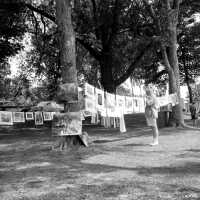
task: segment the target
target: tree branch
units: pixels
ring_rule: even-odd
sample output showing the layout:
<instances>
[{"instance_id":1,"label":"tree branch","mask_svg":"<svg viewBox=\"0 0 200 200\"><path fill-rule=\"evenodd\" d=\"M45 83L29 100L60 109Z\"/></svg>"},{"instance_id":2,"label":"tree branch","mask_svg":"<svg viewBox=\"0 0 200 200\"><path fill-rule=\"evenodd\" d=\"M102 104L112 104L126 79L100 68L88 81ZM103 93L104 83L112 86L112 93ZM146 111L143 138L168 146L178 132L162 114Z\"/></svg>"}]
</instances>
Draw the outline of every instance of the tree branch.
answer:
<instances>
[{"instance_id":1,"label":"tree branch","mask_svg":"<svg viewBox=\"0 0 200 200\"><path fill-rule=\"evenodd\" d=\"M38 25L39 27L37 19L34 13L34 11L31 11L35 22L35 31L34 33L36 36L37 43L38 41Z\"/></svg>"},{"instance_id":2,"label":"tree branch","mask_svg":"<svg viewBox=\"0 0 200 200\"><path fill-rule=\"evenodd\" d=\"M151 5L150 5L148 0L143 0L143 2L148 11L150 15L153 19L155 21L157 18L155 13Z\"/></svg>"},{"instance_id":3,"label":"tree branch","mask_svg":"<svg viewBox=\"0 0 200 200\"><path fill-rule=\"evenodd\" d=\"M165 69L157 73L156 74L156 75L152 77L152 80L156 80L162 76L163 75L167 74L167 70Z\"/></svg>"},{"instance_id":4,"label":"tree branch","mask_svg":"<svg viewBox=\"0 0 200 200\"><path fill-rule=\"evenodd\" d=\"M30 4L25 4L26 7L32 11L36 12L40 14L53 22L56 22L56 20L55 16L53 16L49 14L43 10L40 9L35 7Z\"/></svg>"},{"instance_id":5,"label":"tree branch","mask_svg":"<svg viewBox=\"0 0 200 200\"><path fill-rule=\"evenodd\" d=\"M167 9L167 10L171 9L170 2L170 0L163 0L166 5ZM176 1L177 0L175 0L175 1Z\"/></svg>"},{"instance_id":6,"label":"tree branch","mask_svg":"<svg viewBox=\"0 0 200 200\"><path fill-rule=\"evenodd\" d=\"M114 38L114 36L117 32L118 20L120 14L119 13L120 4L119 0L115 0L115 5L113 9L113 22L111 27L111 31L108 41L108 46L111 44Z\"/></svg>"},{"instance_id":7,"label":"tree branch","mask_svg":"<svg viewBox=\"0 0 200 200\"><path fill-rule=\"evenodd\" d=\"M131 31L131 28L126 28L124 29L123 29L117 32L117 34L120 34Z\"/></svg>"},{"instance_id":8,"label":"tree branch","mask_svg":"<svg viewBox=\"0 0 200 200\"><path fill-rule=\"evenodd\" d=\"M89 52L95 59L99 61L101 59L100 56L101 58L101 53L92 47L89 43L85 42L85 40L83 39L79 39L81 38L76 37L77 42L79 42L85 49L89 51Z\"/></svg>"},{"instance_id":9,"label":"tree branch","mask_svg":"<svg viewBox=\"0 0 200 200\"><path fill-rule=\"evenodd\" d=\"M172 9L173 8L174 9L178 9L179 11L180 3L183 1L181 0L174 0L173 5Z\"/></svg>"},{"instance_id":10,"label":"tree branch","mask_svg":"<svg viewBox=\"0 0 200 200\"><path fill-rule=\"evenodd\" d=\"M97 17L97 12L96 1L95 0L91 0L93 9L93 16L95 29L95 33L97 38L99 38L99 29Z\"/></svg>"},{"instance_id":11,"label":"tree branch","mask_svg":"<svg viewBox=\"0 0 200 200\"><path fill-rule=\"evenodd\" d=\"M152 5L149 4L148 0L143 0L143 2L145 6L147 9L147 10L152 18L154 22L158 29L159 34L161 31L161 27L160 22L157 16L156 15L156 14L152 6Z\"/></svg>"},{"instance_id":12,"label":"tree branch","mask_svg":"<svg viewBox=\"0 0 200 200\"><path fill-rule=\"evenodd\" d=\"M166 50L166 47L161 44L161 51L164 63L165 66L168 71L171 71L172 69L172 68L169 62Z\"/></svg>"},{"instance_id":13,"label":"tree branch","mask_svg":"<svg viewBox=\"0 0 200 200\"><path fill-rule=\"evenodd\" d=\"M149 44L145 47L131 64L125 73L118 79L114 81L114 84L117 86L124 82L129 76L130 78L131 73L136 69L141 62L142 58L145 56L148 51L152 46L154 42L153 38L150 43L149 41Z\"/></svg>"}]
</instances>

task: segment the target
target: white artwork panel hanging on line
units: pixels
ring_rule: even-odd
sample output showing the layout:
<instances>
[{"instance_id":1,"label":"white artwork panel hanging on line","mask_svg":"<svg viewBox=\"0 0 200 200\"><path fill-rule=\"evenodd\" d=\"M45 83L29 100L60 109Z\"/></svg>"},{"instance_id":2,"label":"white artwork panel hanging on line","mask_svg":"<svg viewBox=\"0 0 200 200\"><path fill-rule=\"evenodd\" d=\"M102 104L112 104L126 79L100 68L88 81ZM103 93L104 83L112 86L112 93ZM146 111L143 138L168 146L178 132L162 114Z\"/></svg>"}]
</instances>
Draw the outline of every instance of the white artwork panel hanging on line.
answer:
<instances>
[{"instance_id":1,"label":"white artwork panel hanging on line","mask_svg":"<svg viewBox=\"0 0 200 200\"><path fill-rule=\"evenodd\" d=\"M106 102L107 116L110 117L117 117L116 108L116 102L115 95L110 93L107 93L106 91Z\"/></svg>"},{"instance_id":2,"label":"white artwork panel hanging on line","mask_svg":"<svg viewBox=\"0 0 200 200\"><path fill-rule=\"evenodd\" d=\"M35 125L43 125L43 117L42 112L35 112Z\"/></svg>"},{"instance_id":3,"label":"white artwork panel hanging on line","mask_svg":"<svg viewBox=\"0 0 200 200\"><path fill-rule=\"evenodd\" d=\"M133 98L131 97L126 96L125 99L125 113L128 114L133 113Z\"/></svg>"},{"instance_id":4,"label":"white artwork panel hanging on line","mask_svg":"<svg viewBox=\"0 0 200 200\"><path fill-rule=\"evenodd\" d=\"M95 88L96 102L96 106L97 110L101 112L105 112L105 102L104 95L104 91L97 88Z\"/></svg>"},{"instance_id":5,"label":"white artwork panel hanging on line","mask_svg":"<svg viewBox=\"0 0 200 200\"><path fill-rule=\"evenodd\" d=\"M135 113L139 113L140 111L139 103L140 99L137 97L133 97L133 112Z\"/></svg>"},{"instance_id":6,"label":"white artwork panel hanging on line","mask_svg":"<svg viewBox=\"0 0 200 200\"><path fill-rule=\"evenodd\" d=\"M95 97L95 88L91 85L87 83L85 83L85 95L88 97L90 97L94 99Z\"/></svg>"},{"instance_id":7,"label":"white artwork panel hanging on line","mask_svg":"<svg viewBox=\"0 0 200 200\"><path fill-rule=\"evenodd\" d=\"M174 106L177 105L179 103L178 96L176 93L172 93L174 94L170 94L168 97L169 99L169 103L171 103L173 107Z\"/></svg>"},{"instance_id":8,"label":"white artwork panel hanging on line","mask_svg":"<svg viewBox=\"0 0 200 200\"><path fill-rule=\"evenodd\" d=\"M52 119L52 117L51 112L43 112L43 115L44 121L51 121Z\"/></svg>"},{"instance_id":9,"label":"white artwork panel hanging on line","mask_svg":"<svg viewBox=\"0 0 200 200\"><path fill-rule=\"evenodd\" d=\"M0 125L13 125L13 117L12 112L4 111L0 111Z\"/></svg>"},{"instance_id":10,"label":"white artwork panel hanging on line","mask_svg":"<svg viewBox=\"0 0 200 200\"><path fill-rule=\"evenodd\" d=\"M87 111L91 113L96 113L97 112L94 99L93 99L86 97L85 100L85 111Z\"/></svg>"},{"instance_id":11,"label":"white artwork panel hanging on line","mask_svg":"<svg viewBox=\"0 0 200 200\"><path fill-rule=\"evenodd\" d=\"M169 103L169 99L168 95L165 96L157 97L158 102L160 107L167 106Z\"/></svg>"},{"instance_id":12,"label":"white artwork panel hanging on line","mask_svg":"<svg viewBox=\"0 0 200 200\"><path fill-rule=\"evenodd\" d=\"M125 96L116 95L116 103L117 107L116 105L117 109L119 109L120 112L123 113L125 112Z\"/></svg>"},{"instance_id":13,"label":"white artwork panel hanging on line","mask_svg":"<svg viewBox=\"0 0 200 200\"><path fill-rule=\"evenodd\" d=\"M144 98L142 97L138 98L140 99L139 102L139 111L140 113L144 113L145 111L145 105Z\"/></svg>"},{"instance_id":14,"label":"white artwork panel hanging on line","mask_svg":"<svg viewBox=\"0 0 200 200\"><path fill-rule=\"evenodd\" d=\"M33 112L27 112L25 113L26 117L26 120L34 120L34 116Z\"/></svg>"},{"instance_id":15,"label":"white artwork panel hanging on line","mask_svg":"<svg viewBox=\"0 0 200 200\"><path fill-rule=\"evenodd\" d=\"M25 121L25 119L24 112L13 112L13 122L18 123L24 123Z\"/></svg>"}]
</instances>

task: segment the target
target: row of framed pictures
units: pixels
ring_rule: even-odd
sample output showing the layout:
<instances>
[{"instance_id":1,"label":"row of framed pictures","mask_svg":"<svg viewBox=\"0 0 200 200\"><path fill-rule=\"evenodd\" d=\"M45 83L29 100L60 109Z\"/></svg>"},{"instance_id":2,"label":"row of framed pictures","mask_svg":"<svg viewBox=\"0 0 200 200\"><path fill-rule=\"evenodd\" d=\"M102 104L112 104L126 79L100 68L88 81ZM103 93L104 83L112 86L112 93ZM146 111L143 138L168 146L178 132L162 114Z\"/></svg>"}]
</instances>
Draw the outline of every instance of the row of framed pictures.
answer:
<instances>
[{"instance_id":1,"label":"row of framed pictures","mask_svg":"<svg viewBox=\"0 0 200 200\"><path fill-rule=\"evenodd\" d=\"M84 99L85 105L84 110L94 114L98 111L100 112L103 117L119 117L123 114L140 113L138 112L143 113L145 109L145 97L136 97L124 96L116 95L106 92L91 85L87 83L86 82L84 89ZM178 102L178 98L176 93L168 95L166 95L161 97L157 97L159 104L160 107L166 106L170 104L173 106L177 104Z\"/></svg>"},{"instance_id":2,"label":"row of framed pictures","mask_svg":"<svg viewBox=\"0 0 200 200\"><path fill-rule=\"evenodd\" d=\"M144 97L136 97L124 96L116 95L106 92L91 85L87 83L85 84L84 93L84 97L85 105L84 109L89 112L92 113L97 113L98 110L100 112L102 116L115 117L119 117L123 114L127 114L135 112L136 113L140 112L144 112Z\"/></svg>"},{"instance_id":3,"label":"row of framed pictures","mask_svg":"<svg viewBox=\"0 0 200 200\"><path fill-rule=\"evenodd\" d=\"M0 125L13 125L13 123L25 123L27 121L35 120L35 125L43 125L44 123L44 121L51 121L53 118L54 112L18 112L4 111L0 111Z\"/></svg>"}]
</instances>

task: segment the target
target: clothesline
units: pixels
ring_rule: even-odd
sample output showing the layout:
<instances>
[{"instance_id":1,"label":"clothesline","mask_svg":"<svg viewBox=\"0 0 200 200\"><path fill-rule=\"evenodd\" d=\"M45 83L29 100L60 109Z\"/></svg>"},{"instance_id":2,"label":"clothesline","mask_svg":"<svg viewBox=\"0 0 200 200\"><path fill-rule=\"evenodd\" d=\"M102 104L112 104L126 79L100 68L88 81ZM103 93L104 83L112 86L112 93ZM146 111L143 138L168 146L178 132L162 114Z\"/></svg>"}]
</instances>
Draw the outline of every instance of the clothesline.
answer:
<instances>
[{"instance_id":1,"label":"clothesline","mask_svg":"<svg viewBox=\"0 0 200 200\"><path fill-rule=\"evenodd\" d=\"M109 93L95 87L87 83L86 83L84 87L84 106L83 110L88 111L86 112L96 114L98 111L102 117L119 117L125 114L137 113L141 112L140 113L144 112L145 106L145 97L140 97L122 96ZM157 97L159 104L160 107L166 106L170 104L173 106L177 104L178 103L178 99L176 94L169 94L171 95L166 95L161 97Z\"/></svg>"}]
</instances>

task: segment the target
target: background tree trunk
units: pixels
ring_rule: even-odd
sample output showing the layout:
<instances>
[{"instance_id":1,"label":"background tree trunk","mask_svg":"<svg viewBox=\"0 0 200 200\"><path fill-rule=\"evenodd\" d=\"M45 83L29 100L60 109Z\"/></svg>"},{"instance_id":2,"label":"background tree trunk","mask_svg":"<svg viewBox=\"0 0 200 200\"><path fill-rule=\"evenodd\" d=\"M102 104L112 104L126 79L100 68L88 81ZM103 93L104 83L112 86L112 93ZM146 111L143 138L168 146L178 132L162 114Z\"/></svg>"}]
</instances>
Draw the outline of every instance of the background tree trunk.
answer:
<instances>
[{"instance_id":1,"label":"background tree trunk","mask_svg":"<svg viewBox=\"0 0 200 200\"><path fill-rule=\"evenodd\" d=\"M186 81L186 82L188 89L189 95L190 103L193 103L193 98L192 89L190 85L189 81Z\"/></svg>"},{"instance_id":2,"label":"background tree trunk","mask_svg":"<svg viewBox=\"0 0 200 200\"><path fill-rule=\"evenodd\" d=\"M186 63L184 63L184 67L185 77L185 81L188 89L189 95L190 103L193 103L193 100L192 89L190 85L189 73L187 68Z\"/></svg>"},{"instance_id":3,"label":"background tree trunk","mask_svg":"<svg viewBox=\"0 0 200 200\"><path fill-rule=\"evenodd\" d=\"M172 27L170 27L171 33L171 45L168 50L168 59L171 67L173 71L173 77L174 75L173 79L171 73L169 77L169 82L171 82L171 84L169 84L169 88L171 93L177 93L179 102L179 104L178 104L172 108L172 114L171 116L173 120L175 120L176 125L179 126L184 124L184 119L181 102L180 89L180 76L177 53L177 41L176 26ZM172 119L168 120L171 121L171 120Z\"/></svg>"},{"instance_id":4,"label":"background tree trunk","mask_svg":"<svg viewBox=\"0 0 200 200\"><path fill-rule=\"evenodd\" d=\"M166 56L168 67L167 65L168 70L169 80L169 93L177 93L179 104L178 104L172 108L172 112L170 116L169 123L175 122L177 127L178 126L183 126L184 124L184 119L181 102L180 91L180 78L178 61L177 52L177 46L178 48L177 39L177 29L178 19L179 5L180 1L178 0L174 0L173 6L175 6L176 7L172 7L170 2L170 0L163 1L163 7L161 11L162 11L163 18L161 23L162 31L163 46L165 46L166 52Z\"/></svg>"}]
</instances>

